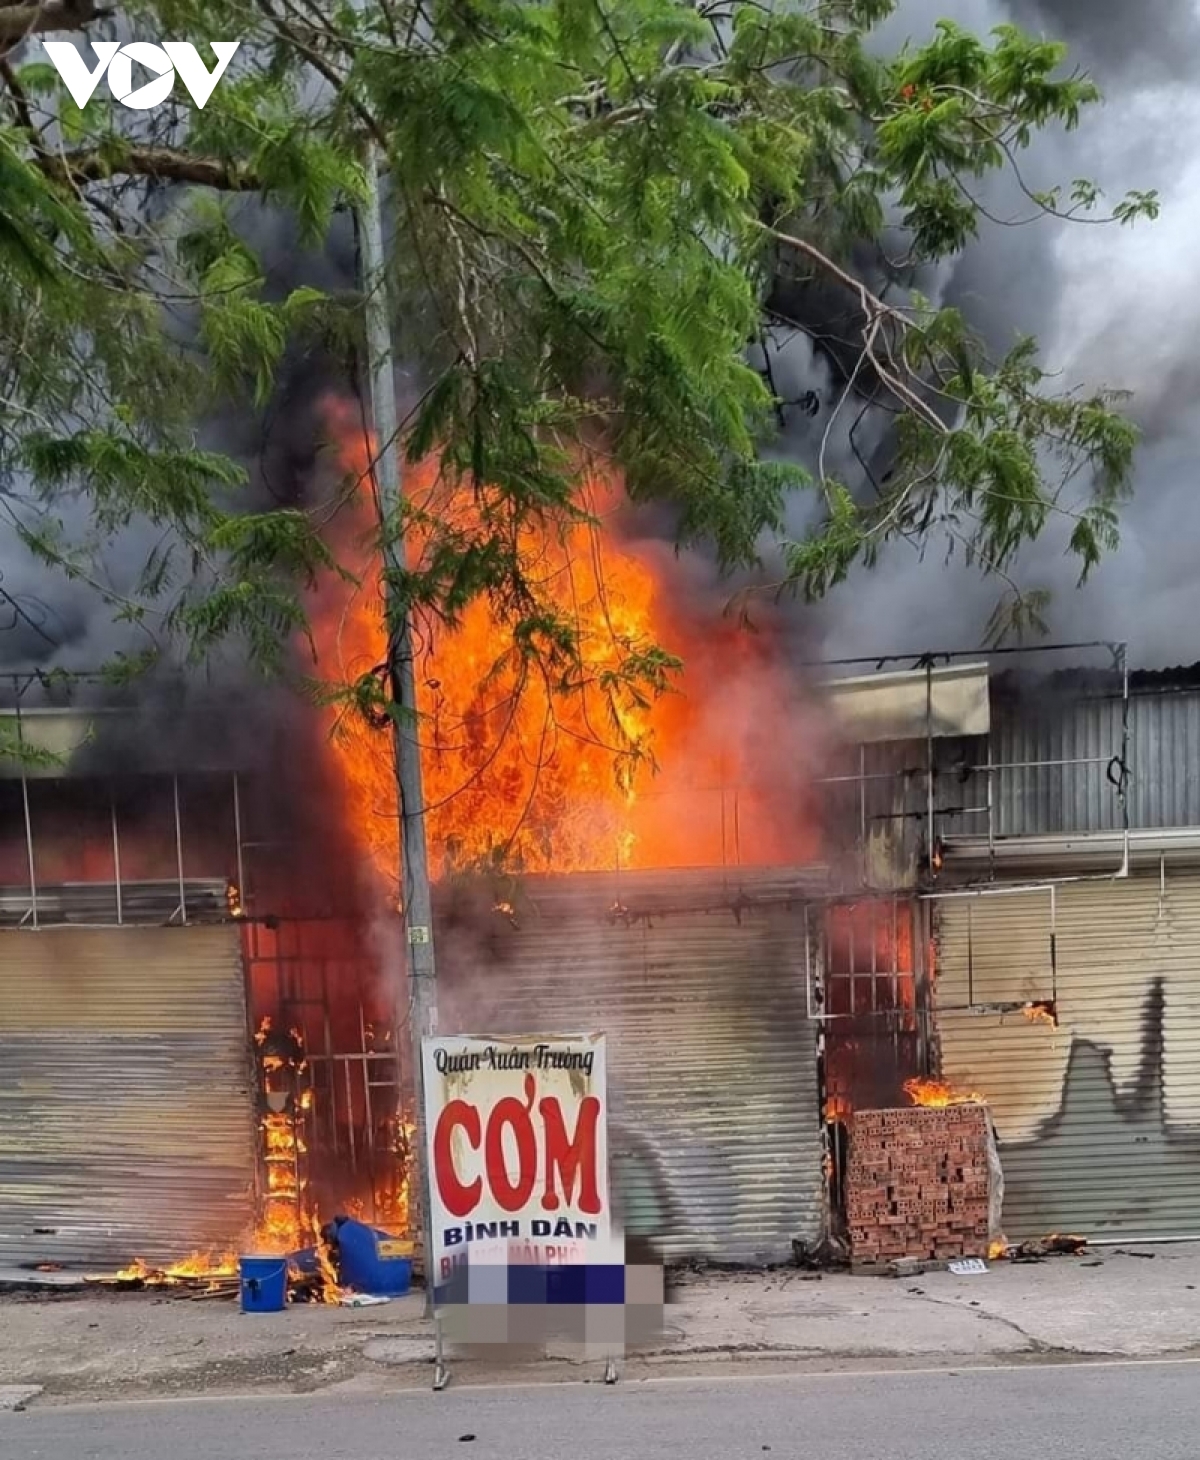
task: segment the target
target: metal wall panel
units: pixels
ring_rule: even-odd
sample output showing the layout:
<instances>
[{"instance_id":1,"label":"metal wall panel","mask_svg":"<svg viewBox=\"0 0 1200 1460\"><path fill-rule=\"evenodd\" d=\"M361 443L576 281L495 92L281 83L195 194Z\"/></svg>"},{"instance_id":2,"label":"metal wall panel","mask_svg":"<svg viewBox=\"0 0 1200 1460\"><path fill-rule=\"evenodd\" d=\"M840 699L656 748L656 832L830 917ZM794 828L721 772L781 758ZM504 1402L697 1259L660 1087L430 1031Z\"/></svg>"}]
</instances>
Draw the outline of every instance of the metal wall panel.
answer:
<instances>
[{"instance_id":1,"label":"metal wall panel","mask_svg":"<svg viewBox=\"0 0 1200 1460\"><path fill-rule=\"evenodd\" d=\"M1052 707L1038 713L1027 704L997 707L992 730L993 763L1023 768L999 770L994 775L994 834L1008 836L1115 830L1122 826L1119 799L1106 774L1106 761L1122 752L1122 703L1119 698L1085 698L1070 702L1052 702ZM1132 828L1158 828L1200 825L1200 695L1192 691L1133 695L1129 701L1128 794L1129 823ZM1090 759L1099 764L1052 765L1047 762ZM977 824L960 828L968 832L987 831Z\"/></svg>"},{"instance_id":2,"label":"metal wall panel","mask_svg":"<svg viewBox=\"0 0 1200 1460\"><path fill-rule=\"evenodd\" d=\"M967 1008L969 976L975 1005L1045 999L1051 997L1051 899L1046 891L948 899L934 904L937 951L936 992L943 1076L954 1085L984 1094L995 1115L1005 1175L1004 1229L1011 1240L1071 1231L1095 1240L1200 1235L1200 875L1166 873L1114 881L1068 884L1055 889L1058 1029L1018 1013L982 1014Z\"/></svg>"},{"instance_id":3,"label":"metal wall panel","mask_svg":"<svg viewBox=\"0 0 1200 1460\"><path fill-rule=\"evenodd\" d=\"M0 1263L122 1264L137 1256L160 1262L235 1243L252 1219L256 1137L239 929L231 926L186 928L50 929L39 932L0 931Z\"/></svg>"},{"instance_id":4,"label":"metal wall panel","mask_svg":"<svg viewBox=\"0 0 1200 1460\"><path fill-rule=\"evenodd\" d=\"M1092 697L999 700L993 705L991 736L934 742L934 809L937 834L943 837L986 837L989 829L987 764L991 764L991 831L996 838L1117 831L1123 827L1120 799L1108 769L1123 750L1122 699ZM1135 693L1129 701L1126 796L1131 830L1200 827L1200 695L1194 689ZM840 766L841 775L867 777L860 785L849 780L827 790L841 797L843 822L863 820L863 832L877 818L905 812L922 832L928 810L927 743L913 741L865 747L857 763Z\"/></svg>"},{"instance_id":5,"label":"metal wall panel","mask_svg":"<svg viewBox=\"0 0 1200 1460\"><path fill-rule=\"evenodd\" d=\"M465 920L440 936L440 1033L513 1034L537 1030L606 1032L614 1127L609 1139L617 1181L627 1205L627 1229L665 1229L667 1254L743 1264L787 1260L792 1237L816 1239L823 1225L823 1177L815 1027L806 1017L803 902L752 904L772 880L737 874L680 877L632 874L532 880L475 944L464 938Z\"/></svg>"}]
</instances>

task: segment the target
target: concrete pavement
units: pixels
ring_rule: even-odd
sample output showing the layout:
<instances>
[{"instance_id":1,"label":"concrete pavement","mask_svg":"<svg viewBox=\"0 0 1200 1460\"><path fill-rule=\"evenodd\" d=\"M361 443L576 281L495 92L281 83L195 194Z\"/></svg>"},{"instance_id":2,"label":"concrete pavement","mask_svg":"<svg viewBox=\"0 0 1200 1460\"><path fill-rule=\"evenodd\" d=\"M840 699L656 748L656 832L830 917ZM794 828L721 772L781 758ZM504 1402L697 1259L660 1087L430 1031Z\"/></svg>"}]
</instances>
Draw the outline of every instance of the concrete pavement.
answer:
<instances>
[{"instance_id":1,"label":"concrete pavement","mask_svg":"<svg viewBox=\"0 0 1200 1460\"><path fill-rule=\"evenodd\" d=\"M0 1460L233 1460L378 1460L381 1455L441 1460L635 1460L787 1460L806 1455L864 1460L1009 1460L1018 1455L1042 1460L1195 1460L1200 1422L1200 1361L1151 1361L929 1372L658 1380L612 1387L578 1385L400 1392L387 1396L330 1395L272 1400L250 1399L50 1409L0 1417Z\"/></svg>"},{"instance_id":2,"label":"concrete pavement","mask_svg":"<svg viewBox=\"0 0 1200 1460\"><path fill-rule=\"evenodd\" d=\"M734 1363L798 1368L883 1359L910 1363L984 1361L1051 1356L1106 1355L1136 1358L1200 1350L1200 1245L1189 1244L1057 1258L1033 1266L996 1264L983 1276L961 1278L939 1271L905 1281L832 1274L816 1279L797 1271L688 1278L667 1310L663 1340L628 1363L630 1376ZM61 1294L48 1301L0 1300L0 1383L45 1386L34 1407L76 1399L319 1390L353 1381L366 1387L428 1386L432 1343L418 1297L364 1310L299 1306L279 1315L241 1316L232 1303L132 1295L79 1298ZM499 1377L578 1380L588 1372L562 1356L524 1365L500 1355L454 1363L455 1383L465 1385Z\"/></svg>"}]
</instances>

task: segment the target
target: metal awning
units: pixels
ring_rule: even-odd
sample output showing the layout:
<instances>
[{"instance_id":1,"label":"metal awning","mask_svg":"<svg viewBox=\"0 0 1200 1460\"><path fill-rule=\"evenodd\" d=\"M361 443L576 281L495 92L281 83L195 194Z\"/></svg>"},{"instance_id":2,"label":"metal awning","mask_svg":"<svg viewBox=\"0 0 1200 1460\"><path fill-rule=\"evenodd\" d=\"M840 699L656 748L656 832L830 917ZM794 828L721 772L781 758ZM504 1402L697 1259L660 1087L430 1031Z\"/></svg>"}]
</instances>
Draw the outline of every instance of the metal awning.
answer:
<instances>
[{"instance_id":1,"label":"metal awning","mask_svg":"<svg viewBox=\"0 0 1200 1460\"><path fill-rule=\"evenodd\" d=\"M856 744L988 735L991 727L988 664L977 662L962 665L861 676L829 681L823 686L829 705L848 738Z\"/></svg>"}]
</instances>

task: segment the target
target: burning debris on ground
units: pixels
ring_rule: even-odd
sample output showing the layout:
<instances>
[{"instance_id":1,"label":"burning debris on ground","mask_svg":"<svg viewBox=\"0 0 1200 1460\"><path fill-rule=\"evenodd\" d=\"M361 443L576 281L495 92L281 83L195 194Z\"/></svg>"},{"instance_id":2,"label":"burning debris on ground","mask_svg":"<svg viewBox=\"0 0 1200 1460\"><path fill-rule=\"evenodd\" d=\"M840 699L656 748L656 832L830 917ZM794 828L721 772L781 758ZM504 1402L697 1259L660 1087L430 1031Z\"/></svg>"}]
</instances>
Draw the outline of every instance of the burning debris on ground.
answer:
<instances>
[{"instance_id":1,"label":"burning debris on ground","mask_svg":"<svg viewBox=\"0 0 1200 1460\"><path fill-rule=\"evenodd\" d=\"M309 1167L311 1128L317 1094L303 1034L299 1028L278 1026L271 1016L263 1016L252 1039L258 1082L260 1161L263 1174L256 1227L237 1251L198 1253L175 1263L155 1265L138 1258L114 1273L88 1276L87 1285L115 1292L151 1292L193 1299L231 1299L246 1295L247 1285L260 1281L246 1275L249 1266L272 1258L283 1275L282 1289L289 1303L341 1304L354 1292L353 1273L346 1273L345 1245L358 1257L349 1268L378 1277L381 1273L396 1293L407 1289L414 1246L408 1239L407 1192L412 1124L398 1117L391 1213L398 1221L398 1236L384 1232L361 1220L365 1203L353 1202L354 1214L338 1213L326 1224L320 1218ZM364 1026L364 1046L390 1048L391 1030L377 1033L373 1026ZM386 1251L393 1264L370 1270L360 1254L372 1248Z\"/></svg>"},{"instance_id":2,"label":"burning debris on ground","mask_svg":"<svg viewBox=\"0 0 1200 1460\"><path fill-rule=\"evenodd\" d=\"M1012 1245L1004 1244L1003 1249L990 1255L997 1258L1017 1263L1036 1263L1055 1256L1078 1256L1087 1254L1090 1250L1087 1238L1075 1235L1052 1234L1040 1240L1028 1240Z\"/></svg>"}]
</instances>

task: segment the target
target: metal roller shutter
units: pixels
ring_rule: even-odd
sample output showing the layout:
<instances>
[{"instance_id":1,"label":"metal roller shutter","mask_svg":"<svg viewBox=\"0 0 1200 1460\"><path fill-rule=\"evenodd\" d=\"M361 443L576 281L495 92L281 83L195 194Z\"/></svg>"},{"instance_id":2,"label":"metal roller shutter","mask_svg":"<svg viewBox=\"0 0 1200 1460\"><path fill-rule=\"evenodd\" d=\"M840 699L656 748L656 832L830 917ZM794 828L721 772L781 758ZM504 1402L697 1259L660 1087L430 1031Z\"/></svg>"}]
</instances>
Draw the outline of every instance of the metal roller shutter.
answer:
<instances>
[{"instance_id":1,"label":"metal roller shutter","mask_svg":"<svg viewBox=\"0 0 1200 1460\"><path fill-rule=\"evenodd\" d=\"M233 927L49 929L38 932L0 932L0 1263L121 1264L137 1256L159 1263L236 1242L253 1216L255 1129L239 932Z\"/></svg>"},{"instance_id":2,"label":"metal roller shutter","mask_svg":"<svg viewBox=\"0 0 1200 1460\"><path fill-rule=\"evenodd\" d=\"M965 1006L1050 998L1052 903L1046 890L936 902L938 949L936 987L944 1078L956 1086L976 1089L990 1101L997 1126L1005 1175L1004 1227L1010 1240L1071 1231L1098 1241L1200 1235L1200 875L1185 874L1061 885L1053 893L1059 1027L1014 1013L984 1015Z\"/></svg>"},{"instance_id":3,"label":"metal roller shutter","mask_svg":"<svg viewBox=\"0 0 1200 1460\"><path fill-rule=\"evenodd\" d=\"M638 906L639 875L626 873L619 879L561 879L588 889L563 896L531 889L489 941L485 973L462 958L441 964L440 1031L508 1035L537 1030L605 1032L613 1115L609 1155L625 1205L627 1230L665 1230L667 1256L705 1256L714 1261L753 1264L789 1259L792 1238L816 1239L823 1222L822 1154L815 1030L805 1011L803 907L734 908L689 880L689 906L644 917L612 916L613 905ZM664 878L647 874L646 885L663 886Z\"/></svg>"}]
</instances>

